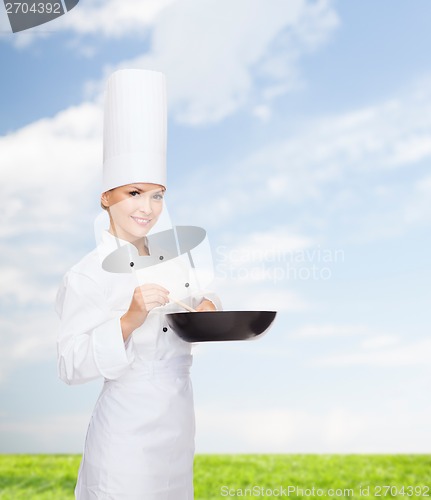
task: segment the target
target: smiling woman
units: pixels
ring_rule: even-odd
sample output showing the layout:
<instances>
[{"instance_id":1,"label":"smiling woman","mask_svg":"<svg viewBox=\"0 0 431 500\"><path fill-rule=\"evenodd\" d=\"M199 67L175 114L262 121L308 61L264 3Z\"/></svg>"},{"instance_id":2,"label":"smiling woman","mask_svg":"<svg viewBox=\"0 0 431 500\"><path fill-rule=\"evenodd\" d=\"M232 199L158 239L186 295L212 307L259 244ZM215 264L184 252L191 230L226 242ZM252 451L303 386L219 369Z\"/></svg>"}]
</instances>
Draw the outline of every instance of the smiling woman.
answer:
<instances>
[{"instance_id":1,"label":"smiling woman","mask_svg":"<svg viewBox=\"0 0 431 500\"><path fill-rule=\"evenodd\" d=\"M61 322L58 344L58 368L60 379L69 384L78 384L103 377L104 383L89 424L75 491L77 500L88 500L98 498L121 500L193 500L193 468L195 424L192 389L189 371L192 362L191 345L177 336L167 323L166 314L182 310L169 295L171 290L179 289L192 307L199 311L214 310L218 299L214 294L202 293L195 285L180 255L170 260L164 249L149 241L147 234L157 223L163 210L166 175L165 169L166 129L165 81L162 73L144 70L120 70L109 78L105 110L103 187L100 204L109 213L109 228L103 231L101 244L67 272L57 295L57 309ZM122 248L126 250L123 271L108 270L102 263ZM156 262L149 268L139 269L139 256ZM140 253L133 261L129 255Z\"/></svg>"}]
</instances>

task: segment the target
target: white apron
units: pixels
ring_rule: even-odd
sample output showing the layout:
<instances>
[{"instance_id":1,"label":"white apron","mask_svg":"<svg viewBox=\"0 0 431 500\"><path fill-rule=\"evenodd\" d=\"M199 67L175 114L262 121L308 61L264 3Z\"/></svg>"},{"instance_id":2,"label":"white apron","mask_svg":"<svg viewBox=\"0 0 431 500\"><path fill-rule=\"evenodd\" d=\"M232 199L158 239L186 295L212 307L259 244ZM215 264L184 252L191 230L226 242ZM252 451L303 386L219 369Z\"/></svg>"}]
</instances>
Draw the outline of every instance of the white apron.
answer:
<instances>
[{"instance_id":1,"label":"white apron","mask_svg":"<svg viewBox=\"0 0 431 500\"><path fill-rule=\"evenodd\" d=\"M193 500L193 466L195 425L192 390L189 372L193 357L185 355L175 358L135 364L131 370L116 380L106 380L92 415L87 433L85 447L75 491L76 498L80 500Z\"/></svg>"}]
</instances>

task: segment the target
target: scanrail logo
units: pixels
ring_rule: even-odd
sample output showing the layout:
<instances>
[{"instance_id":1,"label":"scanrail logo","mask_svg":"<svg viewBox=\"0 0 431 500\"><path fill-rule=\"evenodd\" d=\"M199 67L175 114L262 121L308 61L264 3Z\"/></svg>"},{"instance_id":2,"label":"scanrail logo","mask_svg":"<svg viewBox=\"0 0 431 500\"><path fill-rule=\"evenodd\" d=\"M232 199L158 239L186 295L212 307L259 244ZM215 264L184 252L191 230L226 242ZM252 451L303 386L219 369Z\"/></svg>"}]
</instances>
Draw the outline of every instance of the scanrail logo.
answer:
<instances>
[{"instance_id":1,"label":"scanrail logo","mask_svg":"<svg viewBox=\"0 0 431 500\"><path fill-rule=\"evenodd\" d=\"M11 28L13 33L15 33L29 29L51 21L63 15L72 9L78 4L79 0L24 0L19 2L3 0Z\"/></svg>"}]
</instances>

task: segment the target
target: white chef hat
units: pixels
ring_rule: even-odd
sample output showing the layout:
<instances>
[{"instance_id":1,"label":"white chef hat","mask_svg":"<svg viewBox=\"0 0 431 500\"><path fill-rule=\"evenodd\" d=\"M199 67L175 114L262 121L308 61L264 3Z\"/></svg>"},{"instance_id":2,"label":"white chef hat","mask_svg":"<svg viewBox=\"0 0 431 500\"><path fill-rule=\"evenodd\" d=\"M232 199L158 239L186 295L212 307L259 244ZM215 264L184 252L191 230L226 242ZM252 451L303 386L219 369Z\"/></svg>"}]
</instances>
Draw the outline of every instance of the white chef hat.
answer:
<instances>
[{"instance_id":1,"label":"white chef hat","mask_svg":"<svg viewBox=\"0 0 431 500\"><path fill-rule=\"evenodd\" d=\"M104 119L103 174L103 192L123 185L135 183L150 183L159 184L166 187L167 110L166 99L166 79L163 73L156 71L136 69L125 69L114 72L108 80L105 100Z\"/></svg>"}]
</instances>

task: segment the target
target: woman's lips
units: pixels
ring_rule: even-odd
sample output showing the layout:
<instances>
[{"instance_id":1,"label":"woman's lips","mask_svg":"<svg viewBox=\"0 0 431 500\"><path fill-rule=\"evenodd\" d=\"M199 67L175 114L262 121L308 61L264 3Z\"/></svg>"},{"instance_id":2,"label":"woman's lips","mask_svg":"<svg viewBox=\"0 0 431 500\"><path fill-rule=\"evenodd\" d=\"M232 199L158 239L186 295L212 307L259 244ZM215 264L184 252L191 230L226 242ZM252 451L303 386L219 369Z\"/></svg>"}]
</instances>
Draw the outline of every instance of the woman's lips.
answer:
<instances>
[{"instance_id":1,"label":"woman's lips","mask_svg":"<svg viewBox=\"0 0 431 500\"><path fill-rule=\"evenodd\" d=\"M143 218L131 216L131 217L135 222L141 226L145 226L149 224L150 223L152 219L147 218Z\"/></svg>"}]
</instances>

